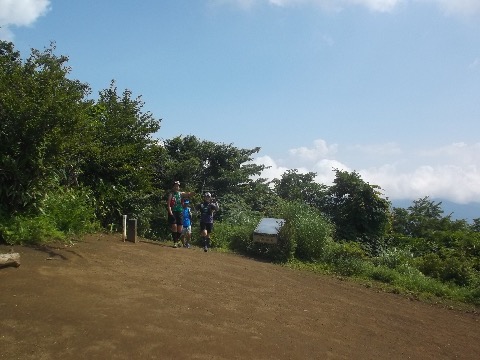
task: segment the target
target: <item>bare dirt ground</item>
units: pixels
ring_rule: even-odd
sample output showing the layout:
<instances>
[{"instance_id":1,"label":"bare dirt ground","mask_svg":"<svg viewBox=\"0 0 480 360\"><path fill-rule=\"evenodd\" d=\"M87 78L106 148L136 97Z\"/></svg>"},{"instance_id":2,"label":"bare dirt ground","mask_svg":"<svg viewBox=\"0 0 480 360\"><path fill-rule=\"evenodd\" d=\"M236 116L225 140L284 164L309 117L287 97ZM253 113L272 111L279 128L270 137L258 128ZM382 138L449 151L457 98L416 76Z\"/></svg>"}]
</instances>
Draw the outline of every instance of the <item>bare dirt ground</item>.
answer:
<instances>
[{"instance_id":1,"label":"bare dirt ground","mask_svg":"<svg viewBox=\"0 0 480 360\"><path fill-rule=\"evenodd\" d=\"M205 254L201 249L175 249L162 243L140 242L136 244L122 241L121 235L104 235L96 234L70 246L42 247L38 248L0 246L0 253L12 250L21 254L21 267L0 268L0 359L260 359L480 359L480 318L478 314L454 310L410 300L402 296L378 291L332 277L294 270L236 255L212 251Z\"/></svg>"}]
</instances>

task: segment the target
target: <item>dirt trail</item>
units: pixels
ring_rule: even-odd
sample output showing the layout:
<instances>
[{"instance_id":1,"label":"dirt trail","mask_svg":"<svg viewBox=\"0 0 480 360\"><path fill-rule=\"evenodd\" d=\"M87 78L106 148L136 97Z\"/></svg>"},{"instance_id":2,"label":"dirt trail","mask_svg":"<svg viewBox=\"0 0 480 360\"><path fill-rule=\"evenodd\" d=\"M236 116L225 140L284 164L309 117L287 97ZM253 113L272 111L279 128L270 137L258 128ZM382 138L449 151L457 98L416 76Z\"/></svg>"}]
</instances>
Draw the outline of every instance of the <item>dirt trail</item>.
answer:
<instances>
[{"instance_id":1,"label":"dirt trail","mask_svg":"<svg viewBox=\"0 0 480 360\"><path fill-rule=\"evenodd\" d=\"M12 250L21 254L21 267L0 269L0 359L296 359L478 359L480 355L480 316L412 301L398 295L379 292L348 282L325 276L297 271L235 255L212 251L205 254L201 249L175 249L159 243L124 243L118 235L95 235L68 247L36 249L16 246ZM0 252L5 252L11 247L0 246Z\"/></svg>"}]
</instances>

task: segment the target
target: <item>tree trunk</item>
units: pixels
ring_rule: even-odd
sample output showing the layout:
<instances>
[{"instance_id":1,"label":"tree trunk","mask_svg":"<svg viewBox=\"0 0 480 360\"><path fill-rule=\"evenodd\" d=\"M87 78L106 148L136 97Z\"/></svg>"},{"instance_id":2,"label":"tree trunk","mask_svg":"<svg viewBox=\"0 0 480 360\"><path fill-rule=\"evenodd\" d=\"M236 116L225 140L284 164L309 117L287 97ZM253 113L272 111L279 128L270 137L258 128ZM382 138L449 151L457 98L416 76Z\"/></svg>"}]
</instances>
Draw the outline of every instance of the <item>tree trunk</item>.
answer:
<instances>
[{"instance_id":1,"label":"tree trunk","mask_svg":"<svg viewBox=\"0 0 480 360\"><path fill-rule=\"evenodd\" d=\"M0 254L0 267L4 267L11 266L19 267L20 265L20 254L18 253L10 253L8 254Z\"/></svg>"}]
</instances>

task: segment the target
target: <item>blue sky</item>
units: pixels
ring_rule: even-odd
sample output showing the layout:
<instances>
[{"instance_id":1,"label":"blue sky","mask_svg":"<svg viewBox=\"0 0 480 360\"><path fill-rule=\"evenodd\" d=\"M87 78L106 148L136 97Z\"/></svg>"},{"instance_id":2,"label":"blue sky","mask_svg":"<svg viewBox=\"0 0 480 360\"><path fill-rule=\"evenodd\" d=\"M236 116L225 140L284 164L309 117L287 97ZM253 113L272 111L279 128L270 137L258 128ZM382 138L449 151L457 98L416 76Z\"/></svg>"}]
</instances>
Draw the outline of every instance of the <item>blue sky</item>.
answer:
<instances>
[{"instance_id":1,"label":"blue sky","mask_svg":"<svg viewBox=\"0 0 480 360\"><path fill-rule=\"evenodd\" d=\"M319 182L330 184L334 177L333 168L359 172L364 180L381 186L390 199L417 199L424 196L447 199L459 203L480 202L480 0L154 0L132 1L97 0L0 0L0 39L12 41L25 58L32 48L42 49L55 41L58 55L70 56L71 77L91 85L93 98L114 79L120 92L127 88L145 101L144 109L163 121L157 138L168 139L180 135L194 135L201 139L247 148L262 147L254 162L271 166L262 176L277 179L288 169L317 172Z\"/></svg>"}]
</instances>

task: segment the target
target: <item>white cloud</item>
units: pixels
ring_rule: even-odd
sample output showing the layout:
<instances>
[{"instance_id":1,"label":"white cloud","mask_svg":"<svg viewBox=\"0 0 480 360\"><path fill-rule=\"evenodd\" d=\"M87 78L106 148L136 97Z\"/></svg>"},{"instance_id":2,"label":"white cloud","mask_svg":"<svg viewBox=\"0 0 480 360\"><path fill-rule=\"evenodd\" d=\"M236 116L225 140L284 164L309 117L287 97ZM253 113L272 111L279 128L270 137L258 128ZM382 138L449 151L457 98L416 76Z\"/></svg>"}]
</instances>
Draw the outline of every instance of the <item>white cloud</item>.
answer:
<instances>
[{"instance_id":1,"label":"white cloud","mask_svg":"<svg viewBox=\"0 0 480 360\"><path fill-rule=\"evenodd\" d=\"M304 4L317 6L321 8L328 9L340 10L348 6L353 5L357 5L362 6L374 11L385 12L391 11L396 7L398 3L405 1L403 0L268 0L269 3L274 5L283 7L299 5Z\"/></svg>"},{"instance_id":2,"label":"white cloud","mask_svg":"<svg viewBox=\"0 0 480 360\"><path fill-rule=\"evenodd\" d=\"M480 14L480 0L415 0L418 1L425 1L434 3L439 5L439 6L446 14L453 15L471 16L476 14Z\"/></svg>"},{"instance_id":3,"label":"white cloud","mask_svg":"<svg viewBox=\"0 0 480 360\"><path fill-rule=\"evenodd\" d=\"M478 143L471 145L462 142L458 142L434 149L422 150L418 154L427 159L437 159L442 162L453 163L456 165L468 166L472 164L477 164L480 168L480 143Z\"/></svg>"},{"instance_id":4,"label":"white cloud","mask_svg":"<svg viewBox=\"0 0 480 360\"><path fill-rule=\"evenodd\" d=\"M337 151L337 145L335 144L328 146L325 140L320 139L314 141L314 148L310 149L306 147L302 147L295 149L289 150L289 154L294 157L300 160L304 161L308 161L312 162L325 157L329 155L334 155Z\"/></svg>"},{"instance_id":5,"label":"white cloud","mask_svg":"<svg viewBox=\"0 0 480 360\"><path fill-rule=\"evenodd\" d=\"M316 179L321 184L332 185L335 175L333 169L348 171L357 171L366 182L380 186L384 191L384 195L392 199L416 199L427 196L446 199L459 203L480 202L480 143L469 145L465 143L455 143L437 148L424 150L414 149L410 152L404 152L397 144L361 145L355 145L348 147L356 152L356 158L351 158L347 161L341 158L350 154L337 144L329 145L323 140L316 140L312 148L303 147L289 151L290 157L286 160L276 160L267 155L255 159L255 164L262 164L272 167L263 173L262 177L269 179L280 178L287 169L298 169L299 173L314 172L318 175ZM377 158L378 166L367 167L361 165L372 161Z\"/></svg>"},{"instance_id":6,"label":"white cloud","mask_svg":"<svg viewBox=\"0 0 480 360\"><path fill-rule=\"evenodd\" d=\"M13 39L13 35L10 28L13 26L28 26L35 22L39 17L44 15L50 10L50 0L0 0L0 39L9 40Z\"/></svg>"},{"instance_id":7,"label":"white cloud","mask_svg":"<svg viewBox=\"0 0 480 360\"><path fill-rule=\"evenodd\" d=\"M252 163L259 165L265 165L267 168L262 173L260 177L270 180L276 179L280 179L282 174L290 168L279 166L276 161L269 156L262 156L254 159Z\"/></svg>"},{"instance_id":8,"label":"white cloud","mask_svg":"<svg viewBox=\"0 0 480 360\"><path fill-rule=\"evenodd\" d=\"M324 159L315 164L311 170L317 174L316 181L320 183L328 185L332 185L335 177L334 169L351 172L352 170L346 165L336 160Z\"/></svg>"},{"instance_id":9,"label":"white cloud","mask_svg":"<svg viewBox=\"0 0 480 360\"><path fill-rule=\"evenodd\" d=\"M480 202L480 168L474 165L468 166L445 165L435 166L426 165L411 170L408 172L400 172L393 166L386 166L376 169L364 170L359 172L363 179L369 183L379 185L384 189L386 196L392 199L415 199L426 196L447 199L459 203Z\"/></svg>"},{"instance_id":10,"label":"white cloud","mask_svg":"<svg viewBox=\"0 0 480 360\"><path fill-rule=\"evenodd\" d=\"M344 0L347 5L351 3L357 5L361 5L366 7L371 10L375 11L384 12L389 12L393 10L396 6L402 2L404 1L402 0Z\"/></svg>"},{"instance_id":11,"label":"white cloud","mask_svg":"<svg viewBox=\"0 0 480 360\"><path fill-rule=\"evenodd\" d=\"M312 6L316 6L323 9L338 11L342 10L350 6L360 6L375 12L392 12L402 4L429 3L441 9L445 14L450 15L472 16L480 13L480 0L210 0L215 3L220 4L227 4L225 3L235 4L242 8L252 8L255 4L267 3L271 5L281 7Z\"/></svg>"},{"instance_id":12,"label":"white cloud","mask_svg":"<svg viewBox=\"0 0 480 360\"><path fill-rule=\"evenodd\" d=\"M400 3L405 0L213 0L213 2L220 4L232 3L237 5L242 8L251 8L254 4L267 3L274 6L283 7L293 7L303 5L316 6L323 9L334 10L338 11L352 5L363 6L373 11L386 12L391 11Z\"/></svg>"}]
</instances>

